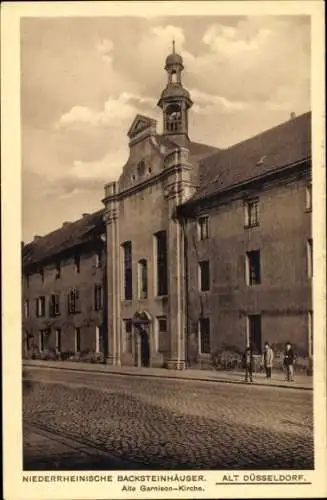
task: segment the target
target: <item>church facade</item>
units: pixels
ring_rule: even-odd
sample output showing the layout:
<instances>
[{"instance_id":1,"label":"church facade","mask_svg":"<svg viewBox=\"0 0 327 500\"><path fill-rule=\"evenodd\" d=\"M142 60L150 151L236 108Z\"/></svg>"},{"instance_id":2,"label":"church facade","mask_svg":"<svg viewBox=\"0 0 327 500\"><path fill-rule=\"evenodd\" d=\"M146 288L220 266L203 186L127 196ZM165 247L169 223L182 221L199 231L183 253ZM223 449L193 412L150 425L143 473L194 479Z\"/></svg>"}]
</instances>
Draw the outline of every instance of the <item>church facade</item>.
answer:
<instances>
[{"instance_id":1,"label":"church facade","mask_svg":"<svg viewBox=\"0 0 327 500\"><path fill-rule=\"evenodd\" d=\"M102 210L64 227L25 246L23 252L23 304L26 310L23 328L35 348L44 351L44 338L52 338L57 352L60 331L60 343L72 352L94 348L107 363L117 366L160 367L183 369L191 366L207 368L223 353L239 353L250 343L259 356L266 340L272 345L276 353L281 352L286 341L293 343L297 354L309 363L313 354L313 310L312 306L313 246L311 231L311 114L306 112L254 137L223 150L192 141L188 132L188 118L193 103L190 94L182 85L183 61L174 48L165 63L167 82L158 101L162 114L162 134L158 133L156 120L138 114L128 130L129 157L118 180L105 185ZM52 273L58 272L58 262L65 262L65 272L48 280L45 294L43 269L48 266ZM79 310L69 308L70 293L78 288ZM46 302L49 294L49 314L56 318L47 318L47 308L43 306L41 318L38 309L41 295ZM76 273L76 257L85 262L80 273ZM27 311L28 304L35 304L35 308ZM62 304L56 308L51 300ZM99 267L99 251L102 255Z\"/></svg>"},{"instance_id":2,"label":"church facade","mask_svg":"<svg viewBox=\"0 0 327 500\"><path fill-rule=\"evenodd\" d=\"M104 210L107 240L108 340L108 362L114 365L157 366L180 369L190 366L209 366L216 352L242 350L249 342L260 355L264 342L268 341L281 351L286 340L293 342L305 358L312 355L312 325L311 282L312 274L310 113L295 117L275 128L225 150L221 150L191 142L188 133L188 114L192 105L191 96L182 83L183 60L174 50L166 59L167 84L157 102L162 111L163 133L158 135L155 121L145 116L137 115L129 130L129 158L118 181L105 185Z\"/></svg>"}]
</instances>

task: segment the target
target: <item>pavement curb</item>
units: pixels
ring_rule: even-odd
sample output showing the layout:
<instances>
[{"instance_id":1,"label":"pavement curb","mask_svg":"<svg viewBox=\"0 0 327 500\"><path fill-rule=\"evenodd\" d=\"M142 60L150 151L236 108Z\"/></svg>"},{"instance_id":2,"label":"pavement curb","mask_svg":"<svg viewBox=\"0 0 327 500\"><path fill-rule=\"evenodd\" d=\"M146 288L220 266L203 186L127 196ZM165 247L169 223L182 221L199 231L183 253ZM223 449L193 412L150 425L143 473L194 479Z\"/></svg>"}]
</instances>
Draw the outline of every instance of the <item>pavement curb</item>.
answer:
<instances>
[{"instance_id":1,"label":"pavement curb","mask_svg":"<svg viewBox=\"0 0 327 500\"><path fill-rule=\"evenodd\" d=\"M285 385L277 382L268 384L258 381L252 383L247 383L241 380L232 380L221 378L212 378L206 377L197 378L192 376L184 377L175 375L146 373L132 373L124 370L118 371L108 369L104 370L99 370L94 367L85 369L83 366L76 367L66 367L49 365L45 362L44 364L23 363L23 367L42 368L77 372L94 373L105 375L110 374L110 375L127 376L163 379L169 380L169 379L182 381L211 382L216 383L235 384L256 387L267 387L288 389L295 390L300 390L313 391L313 387Z\"/></svg>"}]
</instances>

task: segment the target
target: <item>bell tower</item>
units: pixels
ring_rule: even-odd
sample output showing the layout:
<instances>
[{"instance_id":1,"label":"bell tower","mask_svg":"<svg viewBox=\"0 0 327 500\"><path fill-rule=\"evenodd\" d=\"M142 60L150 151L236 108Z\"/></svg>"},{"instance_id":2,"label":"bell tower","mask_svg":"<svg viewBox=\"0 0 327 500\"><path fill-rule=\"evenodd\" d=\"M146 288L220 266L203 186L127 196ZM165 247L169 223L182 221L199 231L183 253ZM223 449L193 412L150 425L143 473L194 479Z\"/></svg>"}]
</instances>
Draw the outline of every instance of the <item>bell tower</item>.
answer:
<instances>
[{"instance_id":1,"label":"bell tower","mask_svg":"<svg viewBox=\"0 0 327 500\"><path fill-rule=\"evenodd\" d=\"M163 91L159 100L158 105L163 111L163 135L171 136L174 141L182 147L186 147L189 141L188 132L188 111L193 103L187 90L183 87L182 82L183 60L181 56L175 52L175 42L173 41L172 53L166 59L165 67L168 77L167 86Z\"/></svg>"}]
</instances>

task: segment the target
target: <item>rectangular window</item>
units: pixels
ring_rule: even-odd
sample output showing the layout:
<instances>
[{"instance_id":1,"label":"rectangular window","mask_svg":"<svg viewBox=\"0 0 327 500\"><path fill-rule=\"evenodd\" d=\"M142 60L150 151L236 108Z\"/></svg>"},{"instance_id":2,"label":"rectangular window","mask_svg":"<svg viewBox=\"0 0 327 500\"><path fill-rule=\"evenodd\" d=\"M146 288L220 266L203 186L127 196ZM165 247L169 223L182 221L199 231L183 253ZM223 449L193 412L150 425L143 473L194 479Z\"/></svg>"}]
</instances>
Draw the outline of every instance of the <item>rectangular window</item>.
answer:
<instances>
[{"instance_id":1,"label":"rectangular window","mask_svg":"<svg viewBox=\"0 0 327 500\"><path fill-rule=\"evenodd\" d=\"M198 236L199 240L203 240L209 238L209 217L207 216L200 216L198 220Z\"/></svg>"},{"instance_id":2,"label":"rectangular window","mask_svg":"<svg viewBox=\"0 0 327 500\"><path fill-rule=\"evenodd\" d=\"M75 289L73 289L69 292L68 297L68 313L71 314L79 313L80 311L80 297L79 290Z\"/></svg>"},{"instance_id":3,"label":"rectangular window","mask_svg":"<svg viewBox=\"0 0 327 500\"><path fill-rule=\"evenodd\" d=\"M158 317L157 320L157 327L158 337L156 340L156 351L159 352L166 352L167 350L167 318L165 317Z\"/></svg>"},{"instance_id":4,"label":"rectangular window","mask_svg":"<svg viewBox=\"0 0 327 500\"><path fill-rule=\"evenodd\" d=\"M36 316L39 317L44 317L45 315L45 296L41 296L36 299Z\"/></svg>"},{"instance_id":5,"label":"rectangular window","mask_svg":"<svg viewBox=\"0 0 327 500\"><path fill-rule=\"evenodd\" d=\"M24 303L24 316L25 318L29 318L29 300L25 300Z\"/></svg>"},{"instance_id":6,"label":"rectangular window","mask_svg":"<svg viewBox=\"0 0 327 500\"><path fill-rule=\"evenodd\" d=\"M246 257L246 281L249 286L257 285L261 283L261 279L260 258L260 251L258 250L247 252Z\"/></svg>"},{"instance_id":7,"label":"rectangular window","mask_svg":"<svg viewBox=\"0 0 327 500\"><path fill-rule=\"evenodd\" d=\"M199 262L199 287L200 291L208 291L210 288L210 268L209 261L203 261Z\"/></svg>"},{"instance_id":8,"label":"rectangular window","mask_svg":"<svg viewBox=\"0 0 327 500\"><path fill-rule=\"evenodd\" d=\"M56 329L56 352L61 352L61 329Z\"/></svg>"},{"instance_id":9,"label":"rectangular window","mask_svg":"<svg viewBox=\"0 0 327 500\"><path fill-rule=\"evenodd\" d=\"M101 251L97 251L95 255L95 267L97 268L101 268L102 266L102 253Z\"/></svg>"},{"instance_id":10,"label":"rectangular window","mask_svg":"<svg viewBox=\"0 0 327 500\"><path fill-rule=\"evenodd\" d=\"M156 248L156 260L157 296L162 296L167 295L168 291L168 284L167 261L167 238L166 231L161 231L155 234Z\"/></svg>"},{"instance_id":11,"label":"rectangular window","mask_svg":"<svg viewBox=\"0 0 327 500\"><path fill-rule=\"evenodd\" d=\"M123 265L124 287L124 294L123 296L124 300L132 300L133 296L133 291L132 268L132 242L128 241L122 245L123 249Z\"/></svg>"},{"instance_id":12,"label":"rectangular window","mask_svg":"<svg viewBox=\"0 0 327 500\"><path fill-rule=\"evenodd\" d=\"M95 285L94 290L94 298L95 310L101 310L103 307L103 289L101 285Z\"/></svg>"},{"instance_id":13,"label":"rectangular window","mask_svg":"<svg viewBox=\"0 0 327 500\"><path fill-rule=\"evenodd\" d=\"M148 288L147 267L147 261L143 259L139 261L138 266L138 297L139 299L143 299L147 298L148 294Z\"/></svg>"},{"instance_id":14,"label":"rectangular window","mask_svg":"<svg viewBox=\"0 0 327 500\"><path fill-rule=\"evenodd\" d=\"M310 279L313 275L313 241L311 238L307 240L307 264L308 276Z\"/></svg>"},{"instance_id":15,"label":"rectangular window","mask_svg":"<svg viewBox=\"0 0 327 500\"><path fill-rule=\"evenodd\" d=\"M81 351L81 331L80 327L76 327L75 330L75 352L78 353Z\"/></svg>"},{"instance_id":16,"label":"rectangular window","mask_svg":"<svg viewBox=\"0 0 327 500\"><path fill-rule=\"evenodd\" d=\"M95 332L96 336L95 341L95 352L98 353L102 352L102 343L101 328L100 326L96 326L96 330Z\"/></svg>"},{"instance_id":17,"label":"rectangular window","mask_svg":"<svg viewBox=\"0 0 327 500\"><path fill-rule=\"evenodd\" d=\"M39 335L39 350L40 352L44 352L45 340L45 332L44 330L40 330Z\"/></svg>"},{"instance_id":18,"label":"rectangular window","mask_svg":"<svg viewBox=\"0 0 327 500\"><path fill-rule=\"evenodd\" d=\"M259 201L256 197L256 199L249 200L245 202L245 227L247 228L254 227L259 225Z\"/></svg>"},{"instance_id":19,"label":"rectangular window","mask_svg":"<svg viewBox=\"0 0 327 500\"><path fill-rule=\"evenodd\" d=\"M202 354L209 354L210 352L210 322L209 318L201 318L200 317L198 326L199 330L199 353Z\"/></svg>"},{"instance_id":20,"label":"rectangular window","mask_svg":"<svg viewBox=\"0 0 327 500\"><path fill-rule=\"evenodd\" d=\"M61 275L61 263L59 260L56 264L55 271L55 279L60 279Z\"/></svg>"},{"instance_id":21,"label":"rectangular window","mask_svg":"<svg viewBox=\"0 0 327 500\"><path fill-rule=\"evenodd\" d=\"M30 282L30 275L28 272L25 276L26 289L27 288L29 288Z\"/></svg>"},{"instance_id":22,"label":"rectangular window","mask_svg":"<svg viewBox=\"0 0 327 500\"><path fill-rule=\"evenodd\" d=\"M312 209L312 185L310 184L306 186L306 211L311 211Z\"/></svg>"},{"instance_id":23,"label":"rectangular window","mask_svg":"<svg viewBox=\"0 0 327 500\"><path fill-rule=\"evenodd\" d=\"M132 352L132 320L130 319L126 319L124 320L123 321L124 328L123 345L123 352L130 353Z\"/></svg>"},{"instance_id":24,"label":"rectangular window","mask_svg":"<svg viewBox=\"0 0 327 500\"><path fill-rule=\"evenodd\" d=\"M80 255L75 255L74 260L74 265L75 273L79 274L80 272Z\"/></svg>"},{"instance_id":25,"label":"rectangular window","mask_svg":"<svg viewBox=\"0 0 327 500\"><path fill-rule=\"evenodd\" d=\"M53 317L60 315L60 296L57 294L51 294L49 300L49 314L52 318Z\"/></svg>"},{"instance_id":26,"label":"rectangular window","mask_svg":"<svg viewBox=\"0 0 327 500\"><path fill-rule=\"evenodd\" d=\"M251 346L255 354L262 354L262 342L261 319L261 315L248 315L248 335L247 344Z\"/></svg>"},{"instance_id":27,"label":"rectangular window","mask_svg":"<svg viewBox=\"0 0 327 500\"><path fill-rule=\"evenodd\" d=\"M45 280L45 274L44 269L42 269L39 271L40 275L42 284L44 284Z\"/></svg>"}]
</instances>

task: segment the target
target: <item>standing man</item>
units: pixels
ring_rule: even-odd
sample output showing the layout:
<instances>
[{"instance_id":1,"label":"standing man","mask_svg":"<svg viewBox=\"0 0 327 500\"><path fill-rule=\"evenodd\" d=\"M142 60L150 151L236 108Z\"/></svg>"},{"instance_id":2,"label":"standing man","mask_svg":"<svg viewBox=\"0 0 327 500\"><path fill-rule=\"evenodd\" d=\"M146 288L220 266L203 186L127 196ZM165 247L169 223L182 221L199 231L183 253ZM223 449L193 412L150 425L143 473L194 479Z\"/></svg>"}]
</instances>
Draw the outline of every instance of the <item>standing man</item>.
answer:
<instances>
[{"instance_id":1,"label":"standing man","mask_svg":"<svg viewBox=\"0 0 327 500\"><path fill-rule=\"evenodd\" d=\"M264 366L266 373L266 378L271 378L272 368L274 356L273 350L272 349L268 342L266 342L264 348Z\"/></svg>"},{"instance_id":2,"label":"standing man","mask_svg":"<svg viewBox=\"0 0 327 500\"><path fill-rule=\"evenodd\" d=\"M247 381L253 382L253 356L252 347L248 346L243 354L242 360L242 364L245 370L245 382L249 382Z\"/></svg>"},{"instance_id":3,"label":"standing man","mask_svg":"<svg viewBox=\"0 0 327 500\"><path fill-rule=\"evenodd\" d=\"M295 360L294 352L292 346L290 342L287 342L285 346L284 357L284 365L286 369L287 382L288 381L294 382L294 358Z\"/></svg>"}]
</instances>

